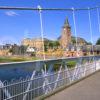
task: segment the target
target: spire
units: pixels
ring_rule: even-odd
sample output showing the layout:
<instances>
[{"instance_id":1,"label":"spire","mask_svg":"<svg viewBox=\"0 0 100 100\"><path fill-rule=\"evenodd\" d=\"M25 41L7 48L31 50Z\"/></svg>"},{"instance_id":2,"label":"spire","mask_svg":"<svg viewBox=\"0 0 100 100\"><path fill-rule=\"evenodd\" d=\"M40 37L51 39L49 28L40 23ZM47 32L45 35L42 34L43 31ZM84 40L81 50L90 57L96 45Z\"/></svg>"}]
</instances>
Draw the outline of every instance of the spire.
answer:
<instances>
[{"instance_id":1,"label":"spire","mask_svg":"<svg viewBox=\"0 0 100 100\"><path fill-rule=\"evenodd\" d=\"M64 27L67 27L65 26L70 27L69 22L67 17L64 24Z\"/></svg>"}]
</instances>

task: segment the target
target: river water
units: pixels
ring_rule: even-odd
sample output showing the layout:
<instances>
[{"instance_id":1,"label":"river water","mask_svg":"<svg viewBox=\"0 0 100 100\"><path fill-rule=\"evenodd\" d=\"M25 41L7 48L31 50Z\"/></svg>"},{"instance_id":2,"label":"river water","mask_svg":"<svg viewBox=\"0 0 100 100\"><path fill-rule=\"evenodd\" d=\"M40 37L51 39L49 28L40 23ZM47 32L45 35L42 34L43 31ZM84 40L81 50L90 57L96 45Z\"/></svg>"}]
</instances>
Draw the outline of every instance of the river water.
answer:
<instances>
[{"instance_id":1,"label":"river water","mask_svg":"<svg viewBox=\"0 0 100 100\"><path fill-rule=\"evenodd\" d=\"M1 64L0 67L0 80L2 81L6 81L4 80L10 81L12 79L19 79L21 77L26 78L26 76L31 76L33 71L36 70L37 67L41 67L36 65L38 64L34 62L28 62L26 63L22 63L8 64Z\"/></svg>"}]
</instances>

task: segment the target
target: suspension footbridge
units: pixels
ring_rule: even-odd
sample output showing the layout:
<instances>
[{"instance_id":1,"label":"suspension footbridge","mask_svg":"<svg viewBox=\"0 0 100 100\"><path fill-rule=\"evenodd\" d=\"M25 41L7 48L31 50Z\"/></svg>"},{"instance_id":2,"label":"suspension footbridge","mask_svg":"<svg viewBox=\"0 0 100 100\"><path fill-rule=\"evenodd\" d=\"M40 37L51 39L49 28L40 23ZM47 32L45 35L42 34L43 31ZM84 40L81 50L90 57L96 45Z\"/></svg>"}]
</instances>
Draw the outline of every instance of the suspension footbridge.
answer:
<instances>
[{"instance_id":1,"label":"suspension footbridge","mask_svg":"<svg viewBox=\"0 0 100 100\"><path fill-rule=\"evenodd\" d=\"M43 60L24 62L12 63L0 64L0 89L0 100L26 100L43 99L51 93L53 93L62 87L63 88L64 86L68 86L94 73L99 70L100 70L100 55L95 55L94 51L93 42L93 35L91 18L91 14L92 10L96 10L97 14L98 22L98 29L100 33L100 20L99 9L100 7L88 8L83 8L77 9L73 8L69 9L47 8L41 8L39 5L38 8L12 7L0 7L1 10L13 9L14 10L35 10L39 12L40 18L41 34L43 47L42 51L44 52L44 34L42 18L42 12L45 11L58 11L56 10L63 11L70 11L72 14L74 26L74 30L76 41L75 46L76 44L77 57L64 57L56 59L46 59L45 57L45 53L43 53ZM76 21L75 13L79 11L86 11L88 16L89 24L90 37L92 49L92 55L79 57L77 47L78 47L77 40L78 34L77 36ZM64 92L59 93L54 97L49 98L49 100L59 99L62 98L63 95L67 95L65 93L67 90L67 93L70 97L72 92L73 95L73 92L81 91L80 85L84 87L87 83L84 84L84 81L91 82L97 81L97 85L98 83L98 81L93 78L94 76L97 79L100 72L99 72L93 76L89 77L80 83L78 83L79 85L72 86L72 88L76 89L77 86L78 88L77 90L70 90L70 88L65 90L64 91ZM96 89L95 87L95 91L98 92ZM16 77L16 79L13 78ZM94 85L95 86L96 82ZM70 64L71 62L71 66ZM90 81L89 79L90 77ZM70 96L69 94L70 92Z\"/></svg>"}]
</instances>

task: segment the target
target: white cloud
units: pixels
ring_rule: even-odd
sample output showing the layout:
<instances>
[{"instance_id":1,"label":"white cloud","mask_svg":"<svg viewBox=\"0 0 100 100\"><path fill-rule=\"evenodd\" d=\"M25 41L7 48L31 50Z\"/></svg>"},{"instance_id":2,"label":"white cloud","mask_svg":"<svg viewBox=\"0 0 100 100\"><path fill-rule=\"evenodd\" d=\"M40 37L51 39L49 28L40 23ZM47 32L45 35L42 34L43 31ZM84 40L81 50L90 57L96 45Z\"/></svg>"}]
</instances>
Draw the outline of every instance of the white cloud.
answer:
<instances>
[{"instance_id":1,"label":"white cloud","mask_svg":"<svg viewBox=\"0 0 100 100\"><path fill-rule=\"evenodd\" d=\"M0 44L8 44L6 43L11 44L18 43L18 41L15 37L11 36L1 36L0 39Z\"/></svg>"},{"instance_id":2,"label":"white cloud","mask_svg":"<svg viewBox=\"0 0 100 100\"><path fill-rule=\"evenodd\" d=\"M18 16L19 14L13 11L7 11L4 13L8 16Z\"/></svg>"}]
</instances>

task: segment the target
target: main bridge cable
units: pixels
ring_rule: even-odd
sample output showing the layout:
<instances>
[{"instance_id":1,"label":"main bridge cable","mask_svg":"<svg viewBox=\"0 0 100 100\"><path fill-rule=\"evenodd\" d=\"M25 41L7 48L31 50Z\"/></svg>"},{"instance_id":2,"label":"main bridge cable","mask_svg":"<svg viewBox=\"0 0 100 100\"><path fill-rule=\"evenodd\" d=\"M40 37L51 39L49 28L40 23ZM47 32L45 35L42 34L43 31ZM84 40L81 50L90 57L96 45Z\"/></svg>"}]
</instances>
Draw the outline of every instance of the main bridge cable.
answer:
<instances>
[{"instance_id":1,"label":"main bridge cable","mask_svg":"<svg viewBox=\"0 0 100 100\"><path fill-rule=\"evenodd\" d=\"M3 10L33 10L38 11L39 9L38 8L28 7L18 7L4 6L0 6L0 9ZM48 11L73 11L73 9L71 8L41 8L41 10ZM100 6L95 6L97 7L92 7L88 9L89 8L76 8L74 9L75 11L84 10L82 11L87 10L93 10L99 8L100 8Z\"/></svg>"}]
</instances>

